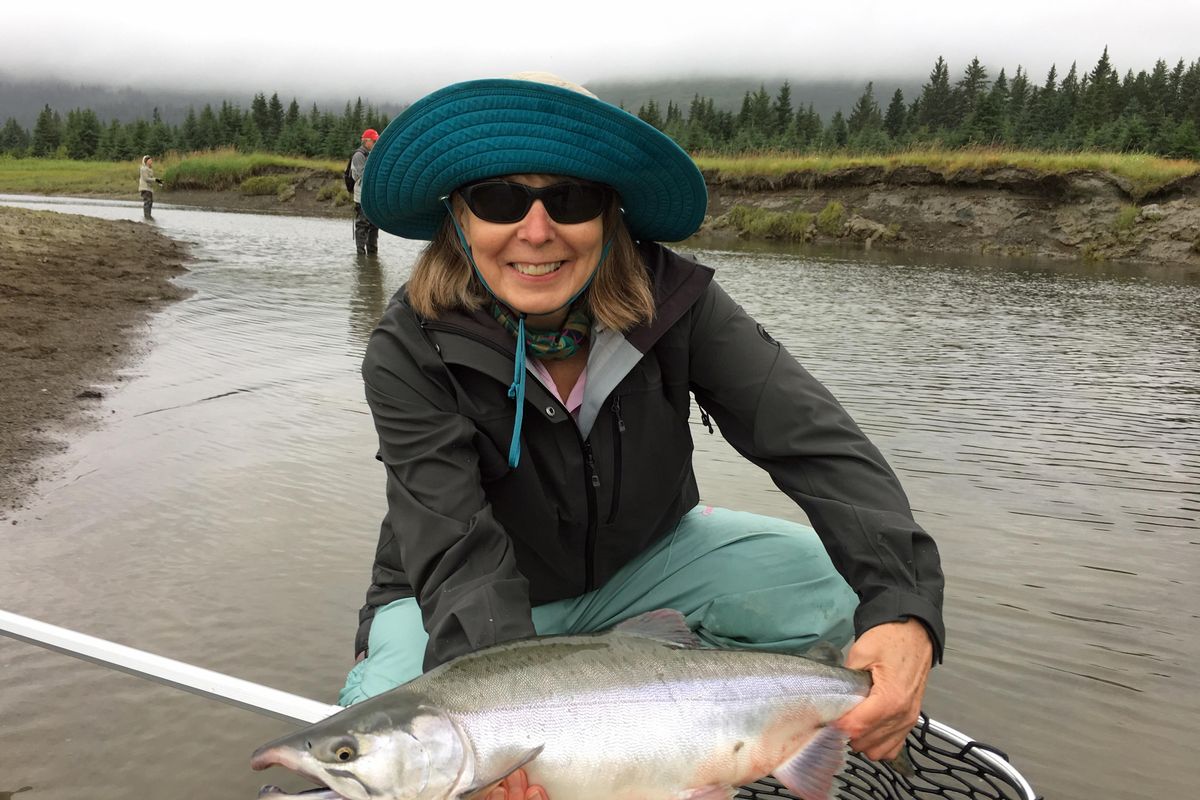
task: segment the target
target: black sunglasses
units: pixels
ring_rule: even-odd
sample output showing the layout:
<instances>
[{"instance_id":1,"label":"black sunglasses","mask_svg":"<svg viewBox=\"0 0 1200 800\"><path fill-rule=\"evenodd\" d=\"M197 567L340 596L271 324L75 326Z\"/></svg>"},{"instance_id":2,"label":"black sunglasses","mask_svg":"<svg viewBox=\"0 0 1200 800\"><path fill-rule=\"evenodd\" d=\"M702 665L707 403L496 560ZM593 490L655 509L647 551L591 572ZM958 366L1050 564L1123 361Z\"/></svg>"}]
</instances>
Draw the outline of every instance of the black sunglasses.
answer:
<instances>
[{"instance_id":1,"label":"black sunglasses","mask_svg":"<svg viewBox=\"0 0 1200 800\"><path fill-rule=\"evenodd\" d=\"M463 187L459 192L468 207L474 215L487 222L506 224L518 222L525 217L535 200L541 200L549 216L557 223L566 224L582 223L596 218L603 212L608 202L608 188L601 185L568 181L540 188L534 188L518 183L498 179L484 181Z\"/></svg>"}]
</instances>

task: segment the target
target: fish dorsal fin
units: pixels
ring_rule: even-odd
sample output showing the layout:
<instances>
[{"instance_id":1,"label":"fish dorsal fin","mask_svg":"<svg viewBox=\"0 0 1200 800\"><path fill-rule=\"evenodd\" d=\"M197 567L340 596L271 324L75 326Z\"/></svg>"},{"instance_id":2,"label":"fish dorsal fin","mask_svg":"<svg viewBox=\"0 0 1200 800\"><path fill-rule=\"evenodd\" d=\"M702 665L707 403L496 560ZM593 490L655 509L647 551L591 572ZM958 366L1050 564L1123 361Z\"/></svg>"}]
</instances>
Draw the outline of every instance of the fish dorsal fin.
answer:
<instances>
[{"instance_id":1,"label":"fish dorsal fin","mask_svg":"<svg viewBox=\"0 0 1200 800\"><path fill-rule=\"evenodd\" d=\"M817 642L802 654L805 658L831 666L842 666L844 662L842 651L830 642L823 640Z\"/></svg>"},{"instance_id":2,"label":"fish dorsal fin","mask_svg":"<svg viewBox=\"0 0 1200 800\"><path fill-rule=\"evenodd\" d=\"M841 771L845 763L845 751L848 735L835 726L830 725L820 729L793 758L773 771L773 775L784 787L803 800L829 800L832 794L834 777Z\"/></svg>"},{"instance_id":3,"label":"fish dorsal fin","mask_svg":"<svg viewBox=\"0 0 1200 800\"><path fill-rule=\"evenodd\" d=\"M502 780L518 769L524 766L536 758L544 750L544 745L539 745L534 748L519 754L508 766L500 770L498 774L477 776L476 780L468 787L464 789L456 796L461 799L469 797L485 788Z\"/></svg>"},{"instance_id":4,"label":"fish dorsal fin","mask_svg":"<svg viewBox=\"0 0 1200 800\"><path fill-rule=\"evenodd\" d=\"M672 609L658 609L633 617L614 626L613 631L625 634L640 636L657 640L688 648L699 648L703 646L701 640L688 626L684 617L679 611Z\"/></svg>"}]
</instances>

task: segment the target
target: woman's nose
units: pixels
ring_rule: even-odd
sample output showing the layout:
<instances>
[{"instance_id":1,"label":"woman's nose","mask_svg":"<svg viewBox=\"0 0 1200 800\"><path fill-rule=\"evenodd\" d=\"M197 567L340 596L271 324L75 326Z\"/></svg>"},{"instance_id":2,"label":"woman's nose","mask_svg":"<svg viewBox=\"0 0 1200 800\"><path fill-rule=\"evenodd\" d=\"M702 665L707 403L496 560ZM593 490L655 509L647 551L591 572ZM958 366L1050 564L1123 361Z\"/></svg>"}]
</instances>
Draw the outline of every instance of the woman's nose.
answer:
<instances>
[{"instance_id":1,"label":"woman's nose","mask_svg":"<svg viewBox=\"0 0 1200 800\"><path fill-rule=\"evenodd\" d=\"M520 225L519 236L524 240L532 244L541 244L554 238L554 223L545 208L541 200L535 200Z\"/></svg>"}]
</instances>

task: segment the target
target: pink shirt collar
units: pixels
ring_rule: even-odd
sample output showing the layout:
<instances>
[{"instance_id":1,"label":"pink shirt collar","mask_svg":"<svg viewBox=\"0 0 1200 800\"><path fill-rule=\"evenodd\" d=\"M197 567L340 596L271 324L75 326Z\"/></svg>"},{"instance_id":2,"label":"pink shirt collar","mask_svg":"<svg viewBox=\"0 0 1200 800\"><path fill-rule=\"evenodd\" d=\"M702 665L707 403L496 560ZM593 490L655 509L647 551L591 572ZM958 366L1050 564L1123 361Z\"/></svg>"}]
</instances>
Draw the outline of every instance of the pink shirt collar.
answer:
<instances>
[{"instance_id":1,"label":"pink shirt collar","mask_svg":"<svg viewBox=\"0 0 1200 800\"><path fill-rule=\"evenodd\" d=\"M585 366L567 398L562 398L554 381L550 374L538 359L531 358L526 361L529 368L546 388L559 400L573 417L578 418L578 412L582 404L587 374L587 367Z\"/></svg>"}]
</instances>

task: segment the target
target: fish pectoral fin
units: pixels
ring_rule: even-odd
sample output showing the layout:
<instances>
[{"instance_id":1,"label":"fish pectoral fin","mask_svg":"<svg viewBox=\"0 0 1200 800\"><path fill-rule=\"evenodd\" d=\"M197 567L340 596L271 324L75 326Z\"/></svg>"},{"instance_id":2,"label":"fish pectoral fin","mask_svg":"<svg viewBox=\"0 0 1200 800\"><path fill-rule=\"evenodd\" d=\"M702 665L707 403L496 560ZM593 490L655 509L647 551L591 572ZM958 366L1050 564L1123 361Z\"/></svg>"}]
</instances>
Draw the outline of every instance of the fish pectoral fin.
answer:
<instances>
[{"instance_id":1,"label":"fish pectoral fin","mask_svg":"<svg viewBox=\"0 0 1200 800\"><path fill-rule=\"evenodd\" d=\"M732 800L736 795L737 787L718 785L709 785L688 790L681 794L675 796L672 800Z\"/></svg>"},{"instance_id":2,"label":"fish pectoral fin","mask_svg":"<svg viewBox=\"0 0 1200 800\"><path fill-rule=\"evenodd\" d=\"M832 794L834 777L844 768L846 754L845 750L848 736L836 726L830 725L820 729L806 745L788 762L774 770L773 775L787 789L804 800L829 800Z\"/></svg>"},{"instance_id":3,"label":"fish pectoral fin","mask_svg":"<svg viewBox=\"0 0 1200 800\"><path fill-rule=\"evenodd\" d=\"M500 769L497 774L479 776L477 780L457 794L457 798L467 798L485 788L502 780L512 773L534 760L544 750L544 745L539 745L520 754L505 768Z\"/></svg>"},{"instance_id":4,"label":"fish pectoral fin","mask_svg":"<svg viewBox=\"0 0 1200 800\"><path fill-rule=\"evenodd\" d=\"M631 618L619 623L612 628L613 632L639 636L656 640L687 648L699 648L704 645L695 632L690 629L683 614L675 609L657 609Z\"/></svg>"},{"instance_id":5,"label":"fish pectoral fin","mask_svg":"<svg viewBox=\"0 0 1200 800\"><path fill-rule=\"evenodd\" d=\"M811 660L831 666L839 667L843 666L844 662L842 651L830 642L825 640L820 640L804 651L801 655Z\"/></svg>"}]
</instances>

